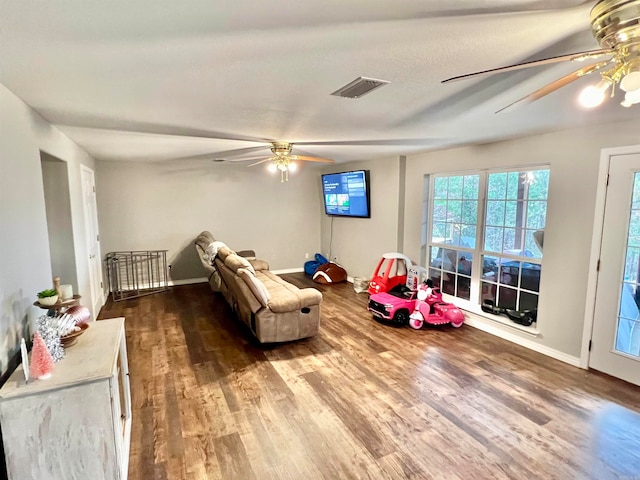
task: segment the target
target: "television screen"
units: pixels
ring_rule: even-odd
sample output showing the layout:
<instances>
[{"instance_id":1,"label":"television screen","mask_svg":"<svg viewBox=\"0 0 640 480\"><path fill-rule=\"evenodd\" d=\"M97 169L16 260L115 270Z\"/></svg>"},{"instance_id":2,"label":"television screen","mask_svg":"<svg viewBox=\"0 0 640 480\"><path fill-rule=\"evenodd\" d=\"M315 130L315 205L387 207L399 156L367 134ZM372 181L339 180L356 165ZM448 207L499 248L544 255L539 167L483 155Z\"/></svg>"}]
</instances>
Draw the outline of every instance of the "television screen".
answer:
<instances>
[{"instance_id":1,"label":"television screen","mask_svg":"<svg viewBox=\"0 0 640 480\"><path fill-rule=\"evenodd\" d=\"M369 170L354 171L328 174L322 175L322 182L325 212L327 215L353 217L370 218L370 210Z\"/></svg>"}]
</instances>

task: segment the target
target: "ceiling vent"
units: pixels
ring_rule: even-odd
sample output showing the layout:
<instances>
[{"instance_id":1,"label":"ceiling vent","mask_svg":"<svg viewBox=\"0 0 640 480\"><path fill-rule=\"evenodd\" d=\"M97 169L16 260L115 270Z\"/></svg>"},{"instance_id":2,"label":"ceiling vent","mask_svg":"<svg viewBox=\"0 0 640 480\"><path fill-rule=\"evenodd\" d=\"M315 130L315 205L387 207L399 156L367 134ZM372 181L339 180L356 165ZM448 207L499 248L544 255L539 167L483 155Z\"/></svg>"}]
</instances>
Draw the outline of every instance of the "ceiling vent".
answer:
<instances>
[{"instance_id":1,"label":"ceiling vent","mask_svg":"<svg viewBox=\"0 0 640 480\"><path fill-rule=\"evenodd\" d=\"M342 87L331 94L332 95L347 98L359 98L368 93L380 87L390 83L389 81L382 80L364 77L358 77L357 79Z\"/></svg>"}]
</instances>

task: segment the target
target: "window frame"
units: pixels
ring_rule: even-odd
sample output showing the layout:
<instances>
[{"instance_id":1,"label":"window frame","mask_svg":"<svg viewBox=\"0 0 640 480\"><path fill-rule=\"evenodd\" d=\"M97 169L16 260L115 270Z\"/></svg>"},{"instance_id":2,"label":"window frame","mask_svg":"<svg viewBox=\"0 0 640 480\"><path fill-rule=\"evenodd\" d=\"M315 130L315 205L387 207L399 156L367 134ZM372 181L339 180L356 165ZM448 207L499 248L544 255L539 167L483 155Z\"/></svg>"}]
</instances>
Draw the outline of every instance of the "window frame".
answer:
<instances>
[{"instance_id":1,"label":"window frame","mask_svg":"<svg viewBox=\"0 0 640 480\"><path fill-rule=\"evenodd\" d=\"M543 258L521 256L510 253L489 251L485 249L486 216L488 203L488 180L490 174L547 170L551 173L551 168L549 164L538 164L504 168L479 169L448 172L435 172L424 175L423 206L421 220L421 252L421 262L427 269L429 276L431 272L431 257L430 253L432 248L448 249L460 252L469 251L473 256L471 275L469 300L442 292L445 301L452 301L461 308L492 319L503 318L481 311L481 295L483 279L483 260L484 256L503 258L520 262L517 285L517 298L519 302L521 292L537 294L539 307L540 295L541 274L537 292L521 286L522 270L522 264L526 262L539 265L542 271ZM476 229L475 248L462 247L455 245L432 242L433 226L432 214L435 203L435 178L478 175L477 218ZM549 192L550 184L547 189L545 220L545 229L549 202ZM504 284L492 282L498 288ZM530 330L534 327L523 327L518 325L518 327ZM508 320L504 319L506 323L513 324Z\"/></svg>"}]
</instances>

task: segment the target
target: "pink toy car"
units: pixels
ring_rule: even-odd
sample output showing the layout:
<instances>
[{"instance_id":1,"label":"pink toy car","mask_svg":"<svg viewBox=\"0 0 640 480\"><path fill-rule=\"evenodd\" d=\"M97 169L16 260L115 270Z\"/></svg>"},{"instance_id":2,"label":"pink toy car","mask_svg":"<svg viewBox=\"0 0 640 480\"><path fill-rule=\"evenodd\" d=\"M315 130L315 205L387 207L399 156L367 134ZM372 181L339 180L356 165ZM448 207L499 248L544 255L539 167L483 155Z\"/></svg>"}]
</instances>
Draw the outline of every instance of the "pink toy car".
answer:
<instances>
[{"instance_id":1,"label":"pink toy car","mask_svg":"<svg viewBox=\"0 0 640 480\"><path fill-rule=\"evenodd\" d=\"M417 298L416 293L404 285L399 285L387 292L382 292L371 295L369 300L368 309L376 318L383 320L388 321L397 326L401 326L408 325L410 320L410 314L414 311Z\"/></svg>"},{"instance_id":2,"label":"pink toy car","mask_svg":"<svg viewBox=\"0 0 640 480\"><path fill-rule=\"evenodd\" d=\"M413 313L410 315L409 324L413 329L419 329L426 323L436 325L449 323L454 327L458 328L463 324L465 319L463 312L454 305L450 303L443 302L441 293L439 288L433 286L433 282L429 279L418 287Z\"/></svg>"},{"instance_id":3,"label":"pink toy car","mask_svg":"<svg viewBox=\"0 0 640 480\"><path fill-rule=\"evenodd\" d=\"M388 321L397 326L409 325L415 329L419 329L426 323L436 325L449 323L456 328L460 327L464 322L464 314L454 304L443 302L439 288L433 288L431 279L419 286L417 292L412 291L404 285L395 286L391 291L371 295L367 309L378 319Z\"/></svg>"}]
</instances>

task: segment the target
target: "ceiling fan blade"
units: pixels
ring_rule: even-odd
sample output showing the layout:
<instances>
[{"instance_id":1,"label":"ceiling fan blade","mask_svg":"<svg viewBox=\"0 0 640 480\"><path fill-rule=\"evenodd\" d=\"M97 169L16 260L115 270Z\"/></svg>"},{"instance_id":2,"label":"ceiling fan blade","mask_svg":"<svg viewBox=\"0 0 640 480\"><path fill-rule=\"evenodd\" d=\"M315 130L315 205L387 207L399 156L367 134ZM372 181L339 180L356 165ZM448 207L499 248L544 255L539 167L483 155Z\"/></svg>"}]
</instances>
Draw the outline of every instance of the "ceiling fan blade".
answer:
<instances>
[{"instance_id":1,"label":"ceiling fan blade","mask_svg":"<svg viewBox=\"0 0 640 480\"><path fill-rule=\"evenodd\" d=\"M494 113L500 113L509 110L518 106L530 103L540 99L549 94L575 81L584 76L594 72L604 67L610 63L609 61L605 62L601 62L586 66L554 81L537 90L526 96L519 99Z\"/></svg>"},{"instance_id":2,"label":"ceiling fan blade","mask_svg":"<svg viewBox=\"0 0 640 480\"><path fill-rule=\"evenodd\" d=\"M403 139L368 140L331 141L323 141L315 142L311 141L303 142L296 142L295 145L310 146L394 146L398 145L403 146L410 146L417 145L415 146L428 145L428 142L440 139L432 138L407 138Z\"/></svg>"},{"instance_id":3,"label":"ceiling fan blade","mask_svg":"<svg viewBox=\"0 0 640 480\"><path fill-rule=\"evenodd\" d=\"M216 157L221 158L234 157L243 155L255 152L262 150L268 149L267 145L262 146L250 147L228 150L215 153ZM241 160L246 160L254 157L244 158ZM265 156L260 154L259 158L263 158Z\"/></svg>"},{"instance_id":4,"label":"ceiling fan blade","mask_svg":"<svg viewBox=\"0 0 640 480\"><path fill-rule=\"evenodd\" d=\"M258 165L271 160L271 157L267 158L266 158L254 163L246 166L249 167L250 167Z\"/></svg>"},{"instance_id":5,"label":"ceiling fan blade","mask_svg":"<svg viewBox=\"0 0 640 480\"><path fill-rule=\"evenodd\" d=\"M294 155L295 159L296 160L306 161L313 162L324 163L335 164L335 160L325 158L308 156L304 155Z\"/></svg>"},{"instance_id":6,"label":"ceiling fan blade","mask_svg":"<svg viewBox=\"0 0 640 480\"><path fill-rule=\"evenodd\" d=\"M611 49L599 49L551 57L543 59L530 61L525 62L508 66L495 68L471 73L453 77L444 80L440 83L448 83L491 74L518 70L536 66L558 63L564 61L580 61L607 55L611 55L615 52Z\"/></svg>"}]
</instances>

